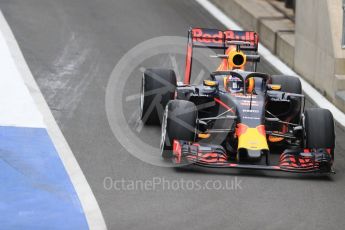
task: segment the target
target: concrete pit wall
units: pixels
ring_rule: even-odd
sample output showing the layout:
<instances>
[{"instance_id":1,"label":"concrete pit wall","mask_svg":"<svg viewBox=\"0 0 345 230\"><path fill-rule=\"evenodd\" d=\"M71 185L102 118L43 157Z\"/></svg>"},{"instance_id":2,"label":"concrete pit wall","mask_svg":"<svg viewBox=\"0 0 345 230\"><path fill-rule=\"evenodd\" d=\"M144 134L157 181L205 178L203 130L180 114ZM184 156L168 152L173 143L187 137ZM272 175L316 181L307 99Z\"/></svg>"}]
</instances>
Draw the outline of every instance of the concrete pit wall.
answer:
<instances>
[{"instance_id":1,"label":"concrete pit wall","mask_svg":"<svg viewBox=\"0 0 345 230\"><path fill-rule=\"evenodd\" d=\"M341 48L342 22L343 13L342 10L342 0L297 0L296 5L295 47L295 55L294 66L295 70L322 92L329 99L345 112L345 50Z\"/></svg>"}]
</instances>

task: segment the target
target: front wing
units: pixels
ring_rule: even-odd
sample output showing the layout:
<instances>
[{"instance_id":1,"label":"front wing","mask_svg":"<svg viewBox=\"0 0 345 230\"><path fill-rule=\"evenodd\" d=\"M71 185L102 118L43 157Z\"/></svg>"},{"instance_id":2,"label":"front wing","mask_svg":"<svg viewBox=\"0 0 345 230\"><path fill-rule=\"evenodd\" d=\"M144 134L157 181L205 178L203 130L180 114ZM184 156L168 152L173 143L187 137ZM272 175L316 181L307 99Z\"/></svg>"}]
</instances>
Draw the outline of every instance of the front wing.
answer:
<instances>
[{"instance_id":1,"label":"front wing","mask_svg":"<svg viewBox=\"0 0 345 230\"><path fill-rule=\"evenodd\" d=\"M174 140L173 149L173 162L178 165L190 164L194 164L199 166L215 168L229 168L248 169L263 170L280 171L302 173L335 173L332 166L333 162L330 153L331 149L312 149L314 150L304 149L286 150L280 155L279 165L244 164L231 161L222 146L199 143L192 143L178 140Z\"/></svg>"}]
</instances>

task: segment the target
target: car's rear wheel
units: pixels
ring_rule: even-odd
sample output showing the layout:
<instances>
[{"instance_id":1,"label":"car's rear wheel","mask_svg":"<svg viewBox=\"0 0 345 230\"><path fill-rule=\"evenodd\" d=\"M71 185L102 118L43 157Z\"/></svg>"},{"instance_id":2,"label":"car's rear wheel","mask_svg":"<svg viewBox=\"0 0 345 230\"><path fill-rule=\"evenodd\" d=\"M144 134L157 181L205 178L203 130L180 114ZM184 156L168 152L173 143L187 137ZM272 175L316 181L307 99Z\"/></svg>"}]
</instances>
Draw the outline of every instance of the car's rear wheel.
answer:
<instances>
[{"instance_id":1,"label":"car's rear wheel","mask_svg":"<svg viewBox=\"0 0 345 230\"><path fill-rule=\"evenodd\" d=\"M276 84L281 85L281 91L286 92L300 94L302 93L302 87L299 78L293 76L285 75L273 75L271 76L272 82L272 84Z\"/></svg>"},{"instance_id":2,"label":"car's rear wheel","mask_svg":"<svg viewBox=\"0 0 345 230\"><path fill-rule=\"evenodd\" d=\"M170 100L174 99L176 88L176 76L174 70L164 69L146 69L143 75L142 80L141 90L140 97L140 118L144 124L153 125L160 125L161 123L164 110L165 107Z\"/></svg>"},{"instance_id":3,"label":"car's rear wheel","mask_svg":"<svg viewBox=\"0 0 345 230\"><path fill-rule=\"evenodd\" d=\"M173 143L174 140L182 140L191 142L195 140L196 132L197 109L194 103L189 101L179 100L171 100L166 106L164 114L162 123L161 142L160 146L161 152L163 158L167 159L172 157Z\"/></svg>"},{"instance_id":4,"label":"car's rear wheel","mask_svg":"<svg viewBox=\"0 0 345 230\"><path fill-rule=\"evenodd\" d=\"M305 148L310 149L315 149L322 148L331 149L332 160L334 158L335 138L334 125L334 121L332 113L328 109L315 108L310 109L306 109L304 115L305 140Z\"/></svg>"},{"instance_id":5,"label":"car's rear wheel","mask_svg":"<svg viewBox=\"0 0 345 230\"><path fill-rule=\"evenodd\" d=\"M294 123L300 123L300 117L302 101L301 98L294 98L290 103L280 102L269 102L267 109L272 113L277 116L282 120ZM271 83L282 86L280 91L289 93L298 94L302 94L302 87L299 78L293 76L283 75L272 75L271 78L272 79Z\"/></svg>"}]
</instances>

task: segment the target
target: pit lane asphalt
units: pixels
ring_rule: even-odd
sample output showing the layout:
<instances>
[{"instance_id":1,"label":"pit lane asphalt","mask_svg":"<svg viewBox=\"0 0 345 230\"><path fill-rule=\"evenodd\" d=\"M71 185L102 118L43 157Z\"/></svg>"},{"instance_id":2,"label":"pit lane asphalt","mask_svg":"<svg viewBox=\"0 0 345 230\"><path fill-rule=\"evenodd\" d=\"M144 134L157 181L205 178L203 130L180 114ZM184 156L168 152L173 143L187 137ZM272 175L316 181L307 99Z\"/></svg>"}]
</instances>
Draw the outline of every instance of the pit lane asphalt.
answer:
<instances>
[{"instance_id":1,"label":"pit lane asphalt","mask_svg":"<svg viewBox=\"0 0 345 230\"><path fill-rule=\"evenodd\" d=\"M328 177L303 176L277 173L225 170L220 171L203 169L177 170L149 165L135 158L124 149L114 137L109 127L105 111L105 89L110 75L115 65L125 53L138 43L157 36L170 35L185 36L189 26L224 28L193 1L163 0L34 0L1 0L0 6L17 39L32 72L38 83L56 119L75 155L98 201L109 229L303 229L342 229L345 224L345 189L344 166L345 132L340 127L336 127L337 137L336 162L337 175ZM234 191L207 190L203 191L144 191L140 190L128 191L106 190L102 182L107 176L114 179L143 180L151 180L155 177L162 177L169 181L181 179L205 182L212 179L223 182L236 179L241 180L241 189ZM271 73L275 70L264 62L260 65L262 71ZM159 142L159 129L155 132L149 132L150 138ZM140 81L132 81L131 89L139 89ZM132 113L133 107L127 107L125 113Z\"/></svg>"}]
</instances>

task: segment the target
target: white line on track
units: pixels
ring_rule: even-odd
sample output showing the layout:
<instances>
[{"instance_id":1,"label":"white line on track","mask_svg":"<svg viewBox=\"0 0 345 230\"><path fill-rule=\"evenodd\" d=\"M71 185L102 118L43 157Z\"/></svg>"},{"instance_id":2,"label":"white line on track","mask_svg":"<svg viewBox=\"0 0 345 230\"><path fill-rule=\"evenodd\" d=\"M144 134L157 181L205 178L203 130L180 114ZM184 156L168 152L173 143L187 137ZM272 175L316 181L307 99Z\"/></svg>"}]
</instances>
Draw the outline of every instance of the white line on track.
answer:
<instances>
[{"instance_id":1,"label":"white line on track","mask_svg":"<svg viewBox=\"0 0 345 230\"><path fill-rule=\"evenodd\" d=\"M21 118L19 127L29 125L28 127L42 127L46 126L48 132L60 157L77 193L87 220L90 229L106 229L105 222L98 204L90 187L67 142L64 137L53 116L37 84L28 67L12 32L1 11L0 12L0 42L4 41L8 48L0 46L1 49L4 48L0 54L0 60L11 64L6 66L2 65L0 68L9 68L3 73L13 74L17 73L18 77L10 75L6 77L17 77L14 79L5 81L5 77L1 77L1 84L11 83L14 86L21 86L14 92L9 92L9 95L5 95L10 108L14 106L10 104L13 102L17 107L24 103L26 107L31 107L27 111L23 110L24 113L28 111L33 115L29 117L36 116L38 117L34 123L27 123L28 117ZM29 97L22 102L23 96ZM17 97L17 92L20 98L11 98L11 96ZM43 114L43 123L39 120L42 119ZM12 83L15 81L19 81L16 83ZM20 112L18 108L16 112ZM1 104L4 101L0 100ZM3 52L7 50L10 52ZM14 118L10 121L13 122ZM38 109L38 111L33 111Z\"/></svg>"},{"instance_id":2,"label":"white line on track","mask_svg":"<svg viewBox=\"0 0 345 230\"><path fill-rule=\"evenodd\" d=\"M270 52L267 48L260 43L259 46L259 54L269 62L273 66L279 71L283 74L288 75L292 75L297 77L301 80L302 86L304 92L315 104L321 108L329 109L332 113L335 119L341 126L345 127L345 114L341 111L321 94L311 85L284 63L276 56ZM207 0L194 0L198 3L206 10L215 18L226 27L230 29L239 30L243 30L240 26L226 15L217 7L213 4Z\"/></svg>"}]
</instances>

